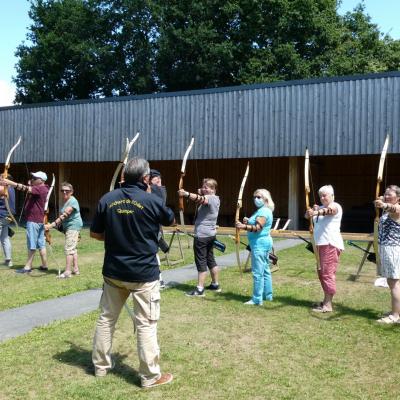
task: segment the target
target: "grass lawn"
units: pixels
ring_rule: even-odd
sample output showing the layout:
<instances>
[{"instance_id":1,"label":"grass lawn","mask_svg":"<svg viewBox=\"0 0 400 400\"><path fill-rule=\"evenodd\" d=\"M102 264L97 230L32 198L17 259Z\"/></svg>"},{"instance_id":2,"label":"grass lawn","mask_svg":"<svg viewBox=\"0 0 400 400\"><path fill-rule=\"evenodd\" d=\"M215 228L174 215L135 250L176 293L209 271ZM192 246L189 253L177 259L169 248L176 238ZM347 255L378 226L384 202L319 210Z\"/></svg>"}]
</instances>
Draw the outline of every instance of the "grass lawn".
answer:
<instances>
[{"instance_id":1,"label":"grass lawn","mask_svg":"<svg viewBox=\"0 0 400 400\"><path fill-rule=\"evenodd\" d=\"M39 253L35 256L34 269L30 275L16 274L15 270L24 267L27 255L25 233L24 229L20 228L12 239L14 267L10 269L0 266L1 293L0 298L0 311L11 308L51 298L58 297L89 289L102 287L102 267L104 251L104 243L90 238L88 229L83 229L81 233L81 240L78 246L79 261L81 276L66 279L56 279L59 267L63 272L65 266L64 245L64 235L55 230L51 231L53 244L51 248L47 247L49 272L42 272L37 269L40 265ZM184 254L184 261L169 267L164 260L161 267L162 270L179 267L193 262L193 249L188 247L186 236L181 238L181 243ZM180 258L178 247L178 241L175 236L171 246L170 257L172 261ZM226 254L234 250L234 241L227 237L217 237L227 245ZM215 256L223 254L215 249ZM169 242L168 234L165 239ZM192 239L188 238L191 246ZM165 257L161 252L160 257Z\"/></svg>"},{"instance_id":2,"label":"grass lawn","mask_svg":"<svg viewBox=\"0 0 400 400\"><path fill-rule=\"evenodd\" d=\"M162 308L159 332L163 371L173 373L176 377L172 384L144 392L138 386L136 344L132 332L132 324L126 313L122 313L116 329L114 344L116 367L107 377L100 379L94 377L91 362L91 344L97 312L35 330L29 334L0 344L0 399L162 399L380 399L399 399L400 385L398 360L400 326L381 326L374 321L390 306L388 289L373 288L374 265L367 263L360 279L356 283L348 278L356 271L361 254L350 247L342 256L338 279L338 292L335 304L335 312L330 314L315 314L310 311L310 304L321 299L321 291L312 266L314 257L304 250L304 245L279 252L280 270L273 275L275 292L274 301L261 307L243 306L251 292L251 274L244 274L242 280L237 269L224 270L221 274L222 293L207 293L206 297L196 299L185 297L183 292L192 287L190 283L162 292Z\"/></svg>"}]
</instances>

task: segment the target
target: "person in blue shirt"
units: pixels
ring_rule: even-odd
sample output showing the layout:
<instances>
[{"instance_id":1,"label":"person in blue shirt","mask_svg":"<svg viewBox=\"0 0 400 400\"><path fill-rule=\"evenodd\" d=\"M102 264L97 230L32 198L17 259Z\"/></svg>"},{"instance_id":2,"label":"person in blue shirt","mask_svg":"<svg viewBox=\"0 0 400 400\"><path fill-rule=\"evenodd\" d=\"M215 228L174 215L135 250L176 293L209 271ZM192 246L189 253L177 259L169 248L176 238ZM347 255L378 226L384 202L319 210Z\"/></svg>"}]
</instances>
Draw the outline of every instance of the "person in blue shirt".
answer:
<instances>
[{"instance_id":1,"label":"person in blue shirt","mask_svg":"<svg viewBox=\"0 0 400 400\"><path fill-rule=\"evenodd\" d=\"M65 234L65 243L64 250L66 257L66 267L64 272L58 278L69 278L72 274L79 275L78 257L77 246L83 224L80 213L80 209L78 201L73 195L74 191L72 184L64 181L61 186L61 191L63 195L64 204L61 210L61 213L55 221L44 226L46 230L62 225L62 229Z\"/></svg>"},{"instance_id":2,"label":"person in blue shirt","mask_svg":"<svg viewBox=\"0 0 400 400\"><path fill-rule=\"evenodd\" d=\"M257 189L253 194L254 203L257 209L253 215L249 218L244 218L242 223L239 221L236 222L236 227L247 231L248 239L251 250L251 257L253 281L253 295L251 299L244 304L249 305L262 305L264 301L273 301L272 278L269 263L269 253L272 249L273 243L270 233L273 217L274 204L269 191L265 189Z\"/></svg>"},{"instance_id":3,"label":"person in blue shirt","mask_svg":"<svg viewBox=\"0 0 400 400\"><path fill-rule=\"evenodd\" d=\"M6 207L4 187L2 185L0 188L0 240L3 251L5 258L4 264L9 267L13 267L12 258L12 247L9 235L9 229L10 220L8 211ZM10 207L10 211L15 215L15 192L13 187L8 187L8 202ZM10 180L11 179L9 175Z\"/></svg>"}]
</instances>

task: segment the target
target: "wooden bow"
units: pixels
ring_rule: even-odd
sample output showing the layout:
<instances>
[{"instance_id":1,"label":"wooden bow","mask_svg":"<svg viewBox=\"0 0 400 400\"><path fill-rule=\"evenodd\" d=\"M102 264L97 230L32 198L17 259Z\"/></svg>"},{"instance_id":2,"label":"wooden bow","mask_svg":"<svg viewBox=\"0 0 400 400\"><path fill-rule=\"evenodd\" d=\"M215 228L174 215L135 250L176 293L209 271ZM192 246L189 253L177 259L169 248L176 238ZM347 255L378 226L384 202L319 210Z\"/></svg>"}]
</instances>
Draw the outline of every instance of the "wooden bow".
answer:
<instances>
[{"instance_id":1,"label":"wooden bow","mask_svg":"<svg viewBox=\"0 0 400 400\"><path fill-rule=\"evenodd\" d=\"M44 224L45 226L48 222L49 206L49 201L53 190L55 185L55 176L53 172L52 177L52 182L46 197L44 208ZM51 247L52 241L51 235L49 230L45 230L45 240Z\"/></svg>"},{"instance_id":2,"label":"wooden bow","mask_svg":"<svg viewBox=\"0 0 400 400\"><path fill-rule=\"evenodd\" d=\"M8 171L11 165L10 161L12 155L15 150L19 145L21 141L21 137L20 136L18 140L15 144L11 149L8 154L6 158L3 174L2 175L3 179L7 179L8 175ZM16 226L18 229L18 224L11 210L8 199L9 198L8 187L6 184L4 190L4 195L5 205L9 216Z\"/></svg>"},{"instance_id":3,"label":"wooden bow","mask_svg":"<svg viewBox=\"0 0 400 400\"><path fill-rule=\"evenodd\" d=\"M381 154L380 159L378 170L376 189L376 199L380 198L380 186L383 179L383 173L386 156L389 143L389 135L387 135L383 147ZM379 273L381 265L379 254L378 238L379 234L379 220L380 216L379 212L379 208L376 207L376 212L374 222L374 249L376 257L376 261L377 269L378 273Z\"/></svg>"},{"instance_id":4,"label":"wooden bow","mask_svg":"<svg viewBox=\"0 0 400 400\"><path fill-rule=\"evenodd\" d=\"M311 191L310 189L309 178L310 170L309 155L308 148L306 148L305 156L304 171L305 191L306 211L310 208L309 195ZM313 235L314 229L313 217L309 217L309 224L310 240L312 245L313 251L316 261L316 266L319 271L321 269L320 265L320 261L318 249L315 243L314 234Z\"/></svg>"},{"instance_id":5,"label":"wooden bow","mask_svg":"<svg viewBox=\"0 0 400 400\"><path fill-rule=\"evenodd\" d=\"M139 131L135 136L130 142L128 138L126 140L126 146L124 152L122 153L121 160L118 165L113 175L109 190L110 192L115 189L115 187L116 181L122 168L125 167L126 163L127 163L130 151L134 143L136 142L140 135ZM126 302L125 301L124 306L124 307L128 314L134 322L135 319L135 315L134 314Z\"/></svg>"},{"instance_id":6,"label":"wooden bow","mask_svg":"<svg viewBox=\"0 0 400 400\"><path fill-rule=\"evenodd\" d=\"M181 168L180 174L179 185L178 186L179 190L183 189L183 180L186 174L186 162L194 144L194 137L192 137L190 143L185 152L182 163ZM181 227L186 234L186 230L184 220L184 201L183 197L179 196L179 209L180 223Z\"/></svg>"},{"instance_id":7,"label":"wooden bow","mask_svg":"<svg viewBox=\"0 0 400 400\"><path fill-rule=\"evenodd\" d=\"M235 225L240 219L240 210L242 207L242 200L244 188L246 183L249 171L249 163L248 161L247 166L241 184L238 197L237 202L235 217ZM240 258L240 229L236 227L235 232L235 240L236 256L238 265L240 272L241 276L242 274L242 268Z\"/></svg>"},{"instance_id":8,"label":"wooden bow","mask_svg":"<svg viewBox=\"0 0 400 400\"><path fill-rule=\"evenodd\" d=\"M126 146L124 152L122 153L121 160L118 164L115 171L111 182L109 191L111 191L115 189L115 185L118 177L122 168L126 165L129 155L131 149L134 143L136 142L140 135L139 131L135 136L130 142L128 138L126 140Z\"/></svg>"}]
</instances>

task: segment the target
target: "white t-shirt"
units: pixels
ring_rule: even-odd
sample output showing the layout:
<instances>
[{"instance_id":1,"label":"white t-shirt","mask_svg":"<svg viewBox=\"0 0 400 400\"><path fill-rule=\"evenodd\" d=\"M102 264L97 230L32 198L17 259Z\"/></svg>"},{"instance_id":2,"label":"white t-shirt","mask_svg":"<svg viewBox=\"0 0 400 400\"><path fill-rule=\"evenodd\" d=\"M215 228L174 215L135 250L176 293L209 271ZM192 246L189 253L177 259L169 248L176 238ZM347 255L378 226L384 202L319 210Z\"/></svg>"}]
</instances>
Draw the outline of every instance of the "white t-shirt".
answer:
<instances>
[{"instance_id":1,"label":"white t-shirt","mask_svg":"<svg viewBox=\"0 0 400 400\"><path fill-rule=\"evenodd\" d=\"M335 247L341 250L344 250L344 245L342 237L340 231L340 226L343 212L341 207L337 202L330 203L335 206L338 210L337 215L324 215L326 216L313 217L314 225L314 238L316 245L326 245L330 244ZM320 210L321 209L326 207L320 206Z\"/></svg>"}]
</instances>

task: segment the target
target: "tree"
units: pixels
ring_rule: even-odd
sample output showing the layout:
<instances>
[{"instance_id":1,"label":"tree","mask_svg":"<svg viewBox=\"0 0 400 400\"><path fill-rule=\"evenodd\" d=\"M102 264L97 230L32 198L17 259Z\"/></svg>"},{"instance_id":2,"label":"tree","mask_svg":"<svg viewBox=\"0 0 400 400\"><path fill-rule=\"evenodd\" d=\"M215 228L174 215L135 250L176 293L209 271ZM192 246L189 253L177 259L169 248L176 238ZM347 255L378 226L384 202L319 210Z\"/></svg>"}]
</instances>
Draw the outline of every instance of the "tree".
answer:
<instances>
[{"instance_id":1,"label":"tree","mask_svg":"<svg viewBox=\"0 0 400 400\"><path fill-rule=\"evenodd\" d=\"M17 88L16 102L26 103L96 97L102 93L102 78L104 74L103 63L109 61L112 48L107 42L107 25L95 8L90 3L77 0L52 1L38 0L31 3L30 17L33 21L28 37L33 45L30 46L23 44L18 47L16 54L19 59L15 81Z\"/></svg>"},{"instance_id":2,"label":"tree","mask_svg":"<svg viewBox=\"0 0 400 400\"><path fill-rule=\"evenodd\" d=\"M365 8L361 3L351 12L346 13L341 19L341 33L340 42L334 53L327 70L327 75L345 75L359 73L380 72L390 70L397 70L400 66L400 41L395 41L386 35L384 37L379 30L377 25L371 22L371 17L365 13Z\"/></svg>"},{"instance_id":3,"label":"tree","mask_svg":"<svg viewBox=\"0 0 400 400\"><path fill-rule=\"evenodd\" d=\"M27 103L60 100L80 99L151 92L157 90L152 69L152 62L154 51L151 41L153 30L151 23L151 16L146 0L121 0L113 1L83 0L36 0L31 3L30 17L33 21L28 37L32 43L30 46L23 44L18 47L16 54L19 59L15 81L17 88L16 102Z\"/></svg>"},{"instance_id":4,"label":"tree","mask_svg":"<svg viewBox=\"0 0 400 400\"><path fill-rule=\"evenodd\" d=\"M373 72L400 69L400 42L382 35L361 4L344 16L337 14L337 0L32 0L30 14L33 23L28 37L32 43L19 45L16 53L19 58L16 77L17 93L16 101L24 103L87 98L206 88L249 83Z\"/></svg>"}]
</instances>

